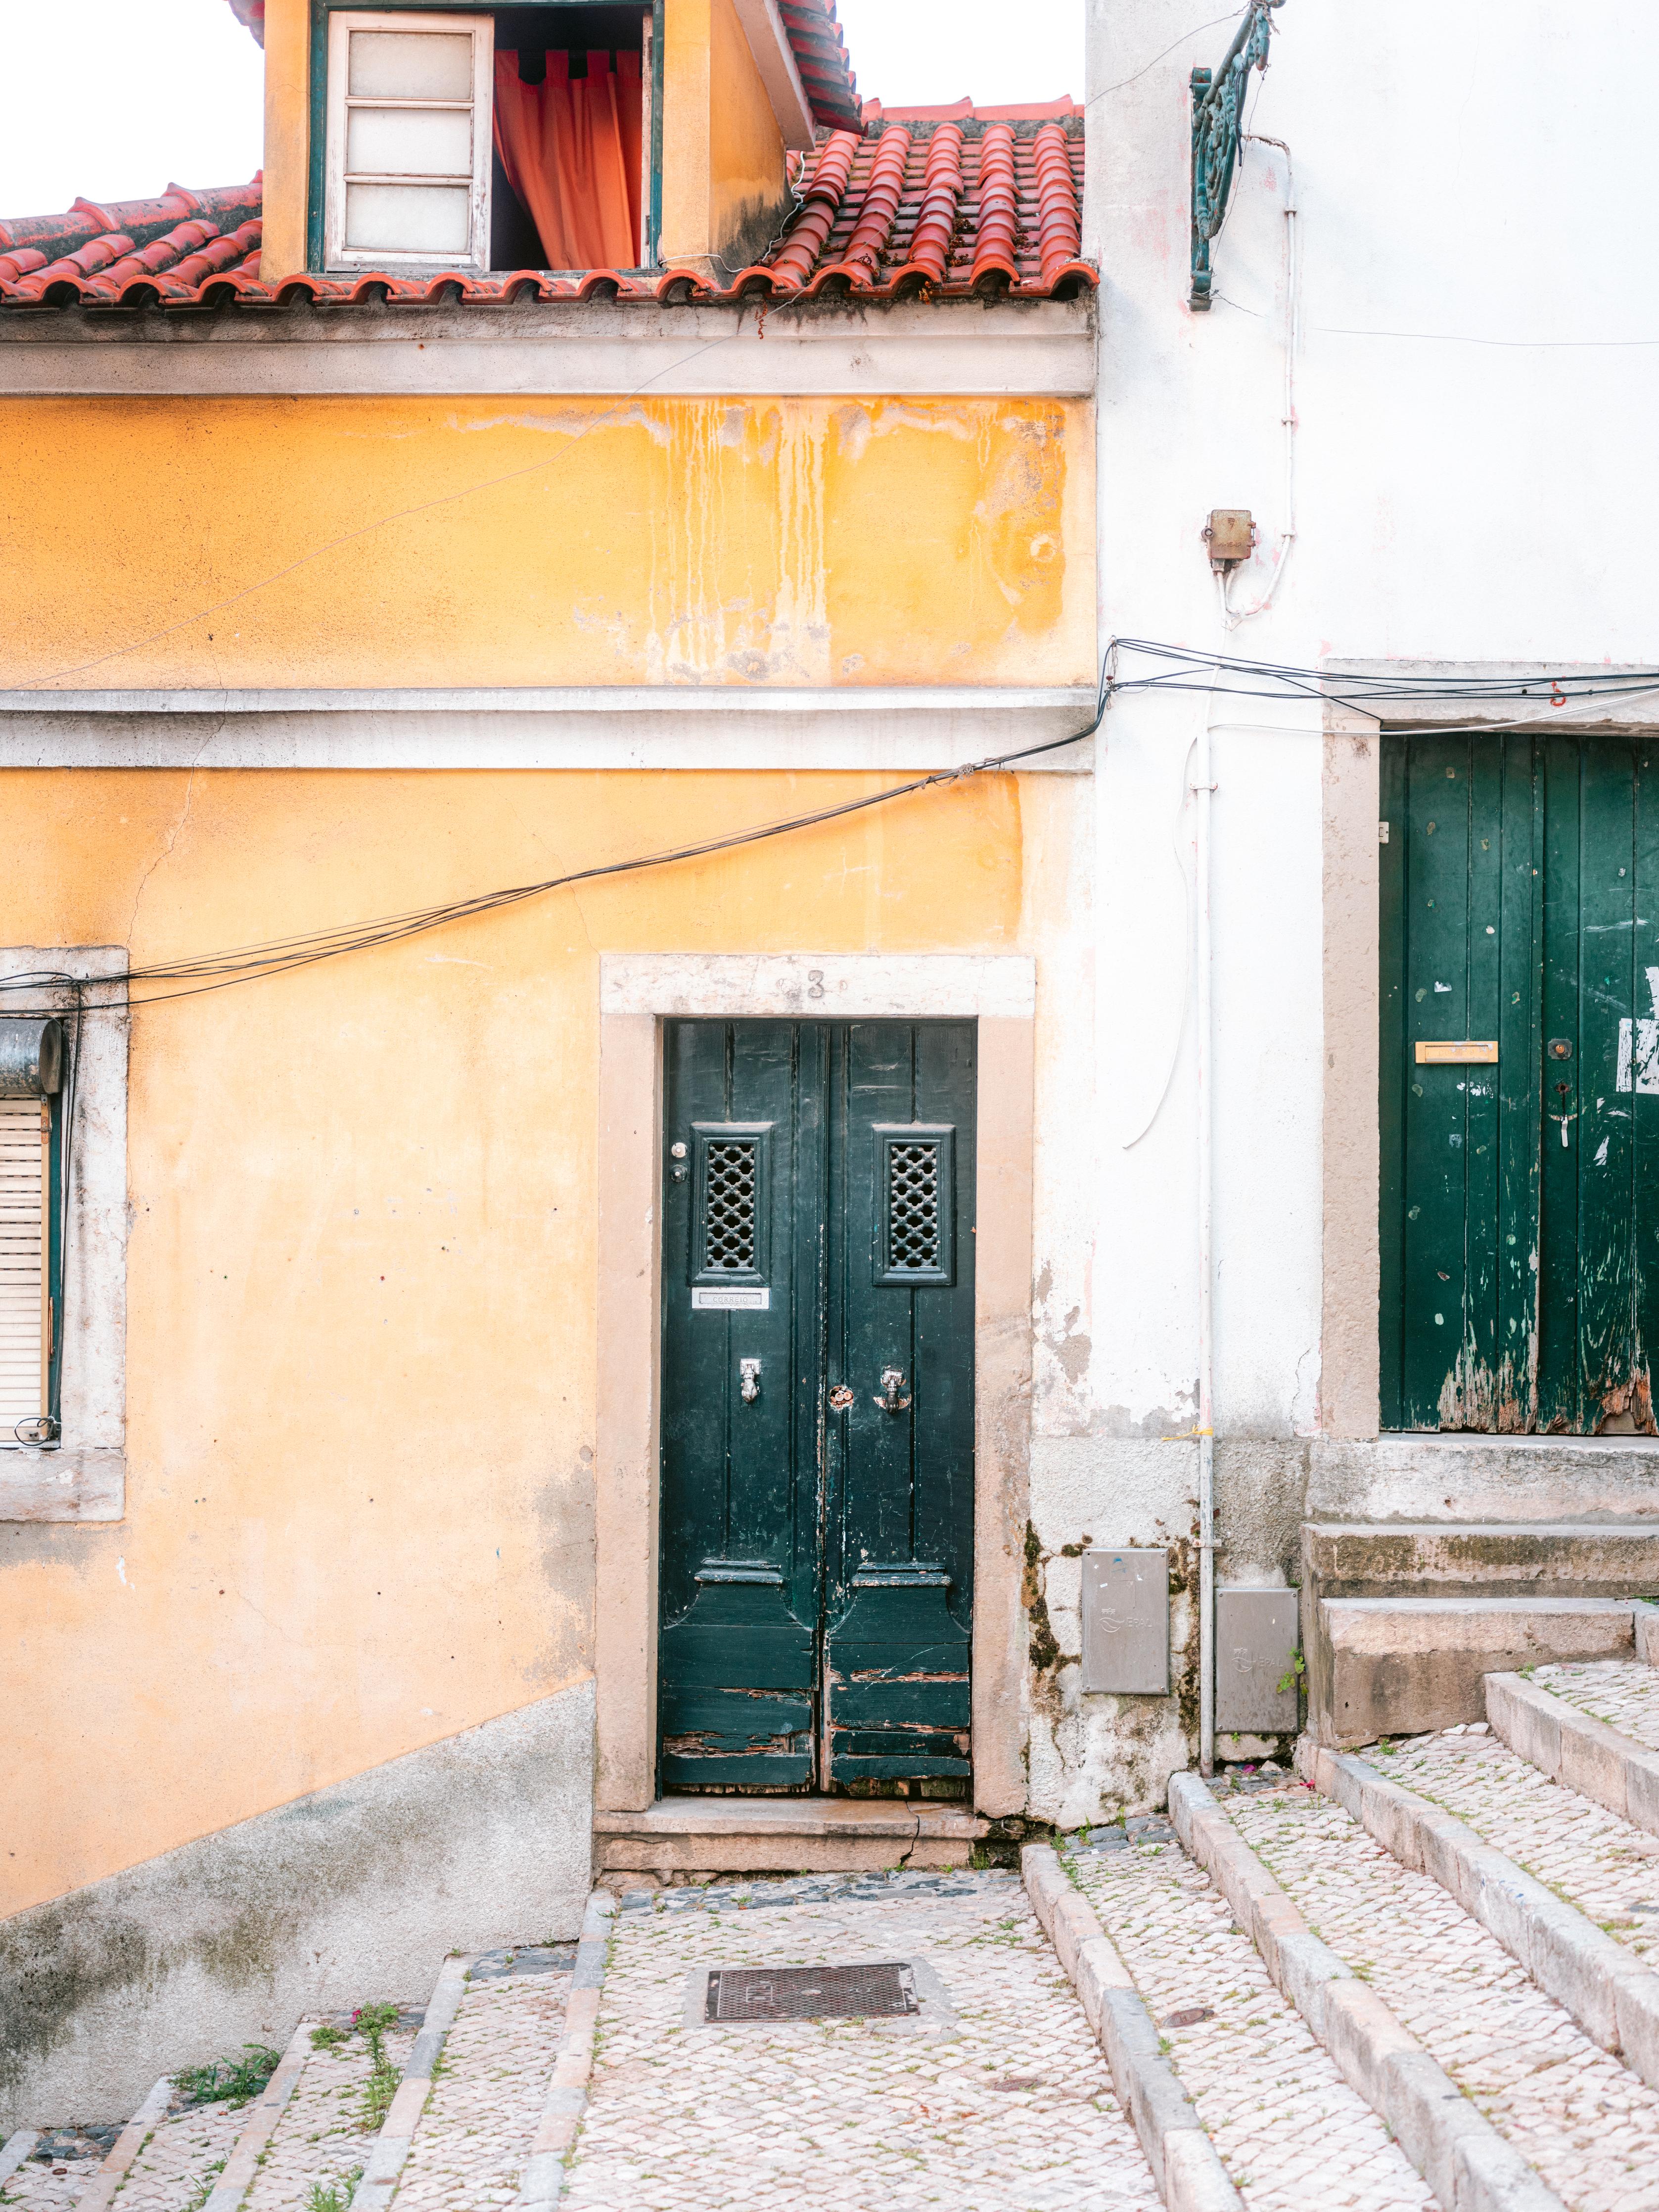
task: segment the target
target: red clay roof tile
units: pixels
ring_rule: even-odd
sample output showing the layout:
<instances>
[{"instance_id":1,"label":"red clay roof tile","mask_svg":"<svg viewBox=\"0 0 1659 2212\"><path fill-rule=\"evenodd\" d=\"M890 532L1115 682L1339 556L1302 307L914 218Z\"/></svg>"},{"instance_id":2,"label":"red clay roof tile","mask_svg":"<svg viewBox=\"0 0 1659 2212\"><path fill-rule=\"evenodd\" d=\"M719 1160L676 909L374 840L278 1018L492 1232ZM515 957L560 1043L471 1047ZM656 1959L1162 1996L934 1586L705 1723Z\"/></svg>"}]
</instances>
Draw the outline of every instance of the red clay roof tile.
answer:
<instances>
[{"instance_id":1,"label":"red clay roof tile","mask_svg":"<svg viewBox=\"0 0 1659 2212\"><path fill-rule=\"evenodd\" d=\"M103 306L217 307L234 301L268 307L307 297L322 306L389 300L404 302L584 300L604 295L626 300L705 302L758 297L777 302L831 295L884 301L918 292L929 298L1004 293L1017 298L1049 297L1096 286L1097 274L1079 254L1084 145L1080 113L1016 117L970 109L942 121L914 112L823 135L795 178L799 211L777 246L722 286L693 266L646 272L441 271L418 277L372 270L345 278L300 274L268 287L258 276L261 183L196 192L171 184L161 198L99 207L82 200L61 215L0 221L0 307L40 309L84 302Z\"/></svg>"}]
</instances>

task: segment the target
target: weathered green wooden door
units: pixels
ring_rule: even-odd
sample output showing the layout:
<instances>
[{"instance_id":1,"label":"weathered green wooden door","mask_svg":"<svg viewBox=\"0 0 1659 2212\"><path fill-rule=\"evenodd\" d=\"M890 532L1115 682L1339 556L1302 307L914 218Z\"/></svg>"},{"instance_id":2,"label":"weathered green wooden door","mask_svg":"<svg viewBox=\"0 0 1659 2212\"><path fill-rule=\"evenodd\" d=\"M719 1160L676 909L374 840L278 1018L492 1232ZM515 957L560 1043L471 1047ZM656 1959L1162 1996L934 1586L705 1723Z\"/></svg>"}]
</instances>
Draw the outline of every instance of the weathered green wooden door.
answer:
<instances>
[{"instance_id":1,"label":"weathered green wooden door","mask_svg":"<svg viewBox=\"0 0 1659 2212\"><path fill-rule=\"evenodd\" d=\"M972 1573L975 1034L971 1023L678 1022L665 1025L659 1695L660 1778L664 1789L963 1794L969 1772L969 1656Z\"/></svg>"},{"instance_id":2,"label":"weathered green wooden door","mask_svg":"<svg viewBox=\"0 0 1659 2212\"><path fill-rule=\"evenodd\" d=\"M1654 1430L1649 1358L1659 1285L1659 784L1648 741L1622 738L1478 734L1385 737L1382 753L1382 1281L1383 1424L1389 1427L1592 1433L1611 1424Z\"/></svg>"}]
</instances>

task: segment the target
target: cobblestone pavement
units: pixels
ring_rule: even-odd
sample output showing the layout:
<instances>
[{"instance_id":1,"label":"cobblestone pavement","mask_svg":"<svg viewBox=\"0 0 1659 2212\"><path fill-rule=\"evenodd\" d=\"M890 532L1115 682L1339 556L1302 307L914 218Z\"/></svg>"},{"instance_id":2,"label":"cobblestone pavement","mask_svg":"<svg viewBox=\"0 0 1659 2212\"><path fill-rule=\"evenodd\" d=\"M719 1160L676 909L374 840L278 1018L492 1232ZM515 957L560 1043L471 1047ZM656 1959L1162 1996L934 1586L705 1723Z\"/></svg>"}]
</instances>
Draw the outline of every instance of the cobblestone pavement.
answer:
<instances>
[{"instance_id":1,"label":"cobblestone pavement","mask_svg":"<svg viewBox=\"0 0 1659 2212\"><path fill-rule=\"evenodd\" d=\"M112 2123L94 2128L67 2127L41 2131L34 2154L0 2187L0 2207L25 2209L25 2212L62 2212L76 2204L119 2136L125 2123Z\"/></svg>"},{"instance_id":2,"label":"cobblestone pavement","mask_svg":"<svg viewBox=\"0 0 1659 2212\"><path fill-rule=\"evenodd\" d=\"M1030 1911L1016 1875L943 1873L808 1878L629 1895L617 1913L600 2014L592 2086L563 2202L571 2212L799 2212L804 2205L865 2212L948 2204L953 2212L1157 2212L1159 2198L1076 1996ZM699 1967L914 1960L931 1966L957 2018L941 2035L926 2008L920 2021L811 2021L707 2027L687 2019L688 1977Z\"/></svg>"},{"instance_id":3,"label":"cobblestone pavement","mask_svg":"<svg viewBox=\"0 0 1659 2212\"><path fill-rule=\"evenodd\" d=\"M1521 1967L1430 1878L1406 1870L1341 1809L1297 1783L1224 1800L1228 1814L1317 1932L1364 1979L1574 2212L1652 2212L1659 2190L1659 2095L1589 2040L1561 2008L1535 1988Z\"/></svg>"},{"instance_id":4,"label":"cobblestone pavement","mask_svg":"<svg viewBox=\"0 0 1659 2212\"><path fill-rule=\"evenodd\" d=\"M477 1963L444 2046L442 2066L416 2132L395 2202L406 2212L477 2212L477 2208L512 2204L538 2124L562 2027L575 1949L572 1944L495 1954Z\"/></svg>"},{"instance_id":5,"label":"cobblestone pavement","mask_svg":"<svg viewBox=\"0 0 1659 2212\"><path fill-rule=\"evenodd\" d=\"M1659 1669L1637 1659L1540 1665L1530 1676L1534 1684L1651 1749L1659 1750Z\"/></svg>"},{"instance_id":6,"label":"cobblestone pavement","mask_svg":"<svg viewBox=\"0 0 1659 2212\"><path fill-rule=\"evenodd\" d=\"M1097 1835L1090 1846L1064 1852L1065 1860L1116 1947L1169 2046L1170 2057L1234 2183L1254 2212L1434 2212L1430 2190L1373 2111L1346 2082L1292 2006L1279 1994L1256 1951L1204 1872L1184 1855L1166 1821L1146 1818Z\"/></svg>"},{"instance_id":7,"label":"cobblestone pavement","mask_svg":"<svg viewBox=\"0 0 1659 2212\"><path fill-rule=\"evenodd\" d=\"M1404 1741L1388 1755L1374 1748L1364 1754L1386 1778L1417 1792L1464 1821L1478 1833L1626 1945L1650 1966L1659 1966L1659 1837L1650 1836L1598 1804L1553 1782L1478 1723Z\"/></svg>"},{"instance_id":8,"label":"cobblestone pavement","mask_svg":"<svg viewBox=\"0 0 1659 2212\"><path fill-rule=\"evenodd\" d=\"M181 2212L204 2201L241 2130L246 2110L224 2102L187 2105L178 2100L137 2154L118 2195L123 2212ZM29 2159L0 2191L0 2206L25 2208L25 2212L58 2212L77 2203L100 2169L101 2154L77 2158Z\"/></svg>"},{"instance_id":9,"label":"cobblestone pavement","mask_svg":"<svg viewBox=\"0 0 1659 2212\"><path fill-rule=\"evenodd\" d=\"M246 2203L245 2212L301 2212L313 2185L344 2185L365 2166L375 2136L365 2124L363 2101L373 2066L367 2046L361 2036L352 2035L342 2045L312 2050L273 2134ZM387 2061L401 2070L412 2049L421 2013L412 2008L384 2037ZM330 2016L332 2026L349 2028L349 2013Z\"/></svg>"}]
</instances>

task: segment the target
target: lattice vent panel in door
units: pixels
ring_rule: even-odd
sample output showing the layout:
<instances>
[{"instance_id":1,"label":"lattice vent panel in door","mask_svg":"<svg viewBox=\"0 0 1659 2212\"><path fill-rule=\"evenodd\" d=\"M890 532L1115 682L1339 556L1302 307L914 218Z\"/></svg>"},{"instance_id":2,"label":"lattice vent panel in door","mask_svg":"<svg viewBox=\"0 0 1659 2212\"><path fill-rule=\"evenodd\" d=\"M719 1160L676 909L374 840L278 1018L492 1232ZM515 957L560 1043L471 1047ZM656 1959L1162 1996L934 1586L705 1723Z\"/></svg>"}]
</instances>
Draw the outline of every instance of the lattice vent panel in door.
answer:
<instances>
[{"instance_id":1,"label":"lattice vent panel in door","mask_svg":"<svg viewBox=\"0 0 1659 2212\"><path fill-rule=\"evenodd\" d=\"M879 1184L880 1245L877 1256L877 1280L889 1285L945 1285L954 1279L954 1130L890 1126L876 1129L876 1162Z\"/></svg>"}]
</instances>

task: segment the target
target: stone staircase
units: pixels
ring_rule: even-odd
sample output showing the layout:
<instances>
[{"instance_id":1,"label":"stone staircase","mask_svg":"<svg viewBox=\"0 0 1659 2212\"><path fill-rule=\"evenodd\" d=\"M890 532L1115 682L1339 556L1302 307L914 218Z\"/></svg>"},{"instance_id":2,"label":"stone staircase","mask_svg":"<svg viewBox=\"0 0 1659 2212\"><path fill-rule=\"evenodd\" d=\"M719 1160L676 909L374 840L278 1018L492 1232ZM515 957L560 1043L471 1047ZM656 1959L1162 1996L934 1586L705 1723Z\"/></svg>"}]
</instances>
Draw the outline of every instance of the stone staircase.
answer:
<instances>
[{"instance_id":1,"label":"stone staircase","mask_svg":"<svg viewBox=\"0 0 1659 2212\"><path fill-rule=\"evenodd\" d=\"M1364 1758L1304 1736L1297 1770L1172 1778L1168 1808L1024 1850L1020 1875L952 1866L864 1868L593 1893L579 1944L540 1944L447 1960L423 2008L380 2006L301 2022L262 2089L240 2105L162 2080L123 2129L23 2130L0 2149L0 2204L9 2212L684 2212L732 2203L787 2212L810 2202L861 2212L949 2202L975 2212L1647 2212L1659 2193L1659 1607L1624 1598L1625 1656L1551 1662L1485 1678L1485 1716L1376 1743ZM923 2002L918 2020L808 2020L710 2027L700 2002L708 1968L909 1959ZM1485 1590L1455 1546L1440 1553L1445 1580ZM1509 1563L1515 1574L1553 1559L1547 1545Z\"/></svg>"},{"instance_id":2,"label":"stone staircase","mask_svg":"<svg viewBox=\"0 0 1659 2212\"><path fill-rule=\"evenodd\" d=\"M1353 1747L1481 1719L1486 1675L1543 1663L1626 1658L1634 1652L1632 1601L1659 1590L1659 1522L1610 1523L1360 1525L1309 1522L1303 1528L1302 1638L1306 1666L1310 1734L1328 1747Z\"/></svg>"}]
</instances>

